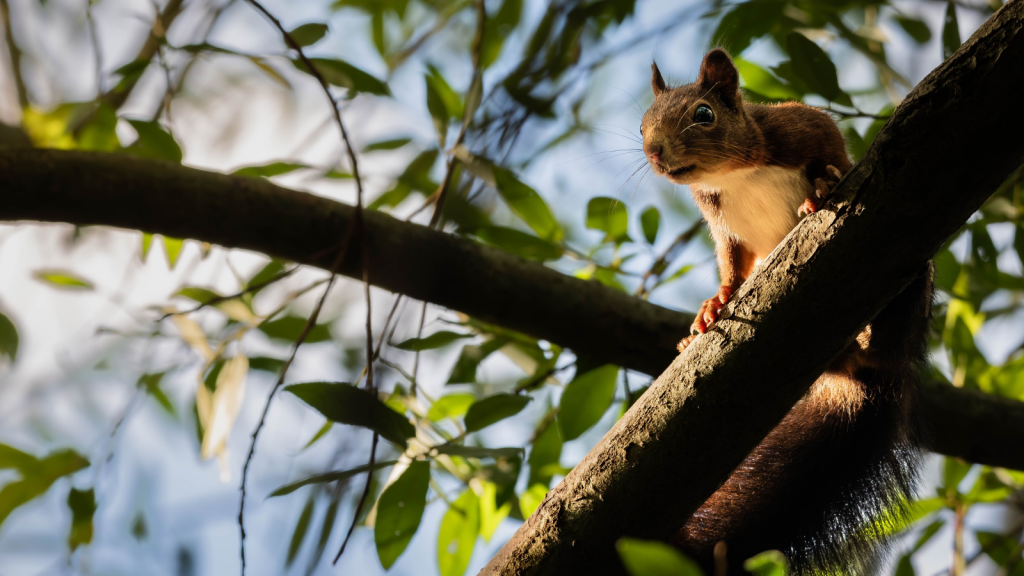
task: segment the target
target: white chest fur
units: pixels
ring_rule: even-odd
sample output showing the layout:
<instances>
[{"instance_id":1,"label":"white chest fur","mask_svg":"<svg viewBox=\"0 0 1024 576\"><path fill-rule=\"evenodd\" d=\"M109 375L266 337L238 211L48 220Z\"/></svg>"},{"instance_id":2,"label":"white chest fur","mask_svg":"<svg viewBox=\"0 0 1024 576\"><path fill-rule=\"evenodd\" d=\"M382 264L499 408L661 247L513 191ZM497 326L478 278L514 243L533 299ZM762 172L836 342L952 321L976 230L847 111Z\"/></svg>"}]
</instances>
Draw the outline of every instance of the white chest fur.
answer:
<instances>
[{"instance_id":1,"label":"white chest fur","mask_svg":"<svg viewBox=\"0 0 1024 576\"><path fill-rule=\"evenodd\" d=\"M797 211L810 191L810 184L800 169L793 169L776 166L766 166L736 170L706 179L702 184L718 192L721 215L728 230L753 249L758 260L767 256L798 222Z\"/></svg>"}]
</instances>

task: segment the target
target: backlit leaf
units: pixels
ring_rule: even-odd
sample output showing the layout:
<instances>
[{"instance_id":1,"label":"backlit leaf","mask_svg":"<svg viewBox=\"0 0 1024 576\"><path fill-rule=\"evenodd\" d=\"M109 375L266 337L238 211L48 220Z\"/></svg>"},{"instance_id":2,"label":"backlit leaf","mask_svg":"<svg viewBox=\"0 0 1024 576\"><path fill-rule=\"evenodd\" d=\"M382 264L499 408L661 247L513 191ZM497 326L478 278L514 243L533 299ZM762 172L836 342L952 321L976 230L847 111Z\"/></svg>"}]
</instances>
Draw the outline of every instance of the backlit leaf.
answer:
<instances>
[{"instance_id":1,"label":"backlit leaf","mask_svg":"<svg viewBox=\"0 0 1024 576\"><path fill-rule=\"evenodd\" d=\"M542 484L532 484L519 498L519 502L520 512L523 518L529 518L542 502L547 494L548 490L547 486Z\"/></svg>"},{"instance_id":2,"label":"backlit leaf","mask_svg":"<svg viewBox=\"0 0 1024 576\"><path fill-rule=\"evenodd\" d=\"M457 393L440 397L432 404L427 414L427 418L432 421L438 421L448 418L456 418L465 414L469 407L475 400L475 395L467 393Z\"/></svg>"},{"instance_id":3,"label":"backlit leaf","mask_svg":"<svg viewBox=\"0 0 1024 576\"><path fill-rule=\"evenodd\" d=\"M529 467L529 484L538 483L549 486L555 471L559 466L563 444L559 427L552 422L545 422L545 428L536 438L532 444L528 460Z\"/></svg>"},{"instance_id":4,"label":"backlit leaf","mask_svg":"<svg viewBox=\"0 0 1024 576\"><path fill-rule=\"evenodd\" d=\"M180 163L183 157L181 149L172 136L158 121L128 120L129 124L136 130L138 137L136 141L123 149L124 152L141 157Z\"/></svg>"},{"instance_id":5,"label":"backlit leaf","mask_svg":"<svg viewBox=\"0 0 1024 576\"><path fill-rule=\"evenodd\" d=\"M605 197L595 197L588 202L586 220L586 228L602 231L606 234L605 240L619 242L628 239L627 233L628 225L628 215L626 205L617 199Z\"/></svg>"},{"instance_id":6,"label":"backlit leaf","mask_svg":"<svg viewBox=\"0 0 1024 576\"><path fill-rule=\"evenodd\" d=\"M61 477L72 474L77 471L89 466L89 461L72 450L61 450L36 461L32 465L21 469L22 478L9 483L0 490L0 526L14 509L45 493L54 482Z\"/></svg>"},{"instance_id":7,"label":"backlit leaf","mask_svg":"<svg viewBox=\"0 0 1024 576\"><path fill-rule=\"evenodd\" d=\"M521 456L523 451L521 448L512 447L502 448L493 448L448 444L435 447L435 450L440 454L462 457L463 458L507 458Z\"/></svg>"},{"instance_id":8,"label":"backlit leaf","mask_svg":"<svg viewBox=\"0 0 1024 576\"><path fill-rule=\"evenodd\" d=\"M632 538L621 538L616 544L616 549L623 563L631 576L703 576L703 571L691 560L686 557L674 547L661 542L640 540Z\"/></svg>"},{"instance_id":9,"label":"backlit leaf","mask_svg":"<svg viewBox=\"0 0 1024 576\"><path fill-rule=\"evenodd\" d=\"M309 60L321 75L325 81L332 85L348 89L352 93L366 93L384 96L390 96L390 91L386 83L358 68L342 60L323 58L310 58ZM308 72L304 62L293 58L292 63L298 69L304 72Z\"/></svg>"},{"instance_id":10,"label":"backlit leaf","mask_svg":"<svg viewBox=\"0 0 1024 576\"><path fill-rule=\"evenodd\" d=\"M33 273L34 278L51 286L56 288L74 290L80 290L85 291L94 289L94 285L90 282L79 277L70 272L59 270L38 270Z\"/></svg>"},{"instance_id":11,"label":"backlit leaf","mask_svg":"<svg viewBox=\"0 0 1024 576\"><path fill-rule=\"evenodd\" d=\"M471 489L467 489L456 501L451 504L441 521L438 537L438 568L441 576L463 576L469 563L480 527L480 505L478 497Z\"/></svg>"},{"instance_id":12,"label":"backlit leaf","mask_svg":"<svg viewBox=\"0 0 1024 576\"><path fill-rule=\"evenodd\" d=\"M542 238L554 242L561 242L564 233L560 225L555 219L547 204L536 191L522 182L510 171L494 165L493 173L497 190L513 212L517 214L524 222Z\"/></svg>"},{"instance_id":13,"label":"backlit leaf","mask_svg":"<svg viewBox=\"0 0 1024 576\"><path fill-rule=\"evenodd\" d=\"M606 365L575 377L566 387L561 397L558 419L563 439L567 441L575 439L598 422L611 405L613 399L619 368L613 365Z\"/></svg>"},{"instance_id":14,"label":"backlit leaf","mask_svg":"<svg viewBox=\"0 0 1024 576\"><path fill-rule=\"evenodd\" d=\"M404 551L418 528L424 511L430 474L429 462L416 460L390 485L384 489L377 504L377 514L374 529L374 538L379 558L383 567L388 570Z\"/></svg>"},{"instance_id":15,"label":"backlit leaf","mask_svg":"<svg viewBox=\"0 0 1024 576\"><path fill-rule=\"evenodd\" d=\"M788 572L788 563L784 555L780 552L776 550L771 550L759 554L745 561L743 566L745 570L757 576L787 576Z\"/></svg>"},{"instance_id":16,"label":"backlit leaf","mask_svg":"<svg viewBox=\"0 0 1024 576\"><path fill-rule=\"evenodd\" d=\"M258 328L269 337L293 342L297 340L309 319L296 316L287 316L263 323ZM328 323L314 325L306 336L304 343L315 343L327 341L331 339Z\"/></svg>"},{"instance_id":17,"label":"backlit leaf","mask_svg":"<svg viewBox=\"0 0 1024 576\"><path fill-rule=\"evenodd\" d=\"M658 209L652 206L643 211L641 215L641 226L646 241L650 244L654 244L660 227L660 213Z\"/></svg>"},{"instance_id":18,"label":"backlit leaf","mask_svg":"<svg viewBox=\"0 0 1024 576\"><path fill-rule=\"evenodd\" d=\"M407 439L415 436L415 427L402 415L388 407L374 395L369 392L345 383L314 382L287 386L285 390L294 394L329 419L339 423L364 427L378 432L382 437L403 448L406 446Z\"/></svg>"}]
</instances>

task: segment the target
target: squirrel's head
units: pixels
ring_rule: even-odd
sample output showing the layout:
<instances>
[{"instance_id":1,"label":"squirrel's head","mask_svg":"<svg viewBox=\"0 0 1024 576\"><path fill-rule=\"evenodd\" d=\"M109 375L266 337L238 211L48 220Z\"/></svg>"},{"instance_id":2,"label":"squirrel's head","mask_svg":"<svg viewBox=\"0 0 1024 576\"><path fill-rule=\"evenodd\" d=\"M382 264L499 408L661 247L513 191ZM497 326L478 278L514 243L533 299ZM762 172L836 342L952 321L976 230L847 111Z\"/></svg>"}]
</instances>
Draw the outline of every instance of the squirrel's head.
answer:
<instances>
[{"instance_id":1,"label":"squirrel's head","mask_svg":"<svg viewBox=\"0 0 1024 576\"><path fill-rule=\"evenodd\" d=\"M667 86L656 64L652 64L652 84L655 100L643 117L641 125L644 152L655 173L664 176L674 183L685 184L700 182L703 175L723 172L750 164L752 145L757 139L757 129L744 112L737 69L726 52L721 49L713 49L705 55L696 82L673 88Z\"/></svg>"}]
</instances>

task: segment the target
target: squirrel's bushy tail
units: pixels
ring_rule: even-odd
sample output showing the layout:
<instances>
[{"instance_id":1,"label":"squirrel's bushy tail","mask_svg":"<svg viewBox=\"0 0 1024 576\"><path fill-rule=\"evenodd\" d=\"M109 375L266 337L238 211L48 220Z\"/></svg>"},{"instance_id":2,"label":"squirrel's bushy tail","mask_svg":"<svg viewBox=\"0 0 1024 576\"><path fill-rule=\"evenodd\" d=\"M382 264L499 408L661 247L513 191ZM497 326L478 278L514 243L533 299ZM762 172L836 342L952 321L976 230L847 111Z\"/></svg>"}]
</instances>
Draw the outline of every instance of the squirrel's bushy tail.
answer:
<instances>
[{"instance_id":1,"label":"squirrel's bushy tail","mask_svg":"<svg viewBox=\"0 0 1024 576\"><path fill-rule=\"evenodd\" d=\"M749 557L774 548L785 553L795 575L816 571L850 573L868 569L874 561L879 536L872 531L872 521L885 511L898 511L913 493L919 456L918 425L914 410L920 365L925 356L932 290L930 268L886 307L844 355L816 383L807 397L799 403L684 525L673 542L705 566L708 574L715 574L714 546L725 541L727 574L746 574L741 565Z\"/></svg>"}]
</instances>

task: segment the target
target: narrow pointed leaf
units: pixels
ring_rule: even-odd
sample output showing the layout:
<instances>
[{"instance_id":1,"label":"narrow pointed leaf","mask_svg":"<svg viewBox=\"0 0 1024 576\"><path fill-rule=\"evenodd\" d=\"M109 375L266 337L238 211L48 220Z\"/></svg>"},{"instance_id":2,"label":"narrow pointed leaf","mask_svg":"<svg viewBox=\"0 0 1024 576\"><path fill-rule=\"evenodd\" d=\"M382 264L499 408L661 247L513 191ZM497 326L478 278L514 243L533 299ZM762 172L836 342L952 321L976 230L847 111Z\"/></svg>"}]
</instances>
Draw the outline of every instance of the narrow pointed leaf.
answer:
<instances>
[{"instance_id":1,"label":"narrow pointed leaf","mask_svg":"<svg viewBox=\"0 0 1024 576\"><path fill-rule=\"evenodd\" d=\"M375 395L346 383L315 382L288 386L285 390L294 394L329 419L339 423L364 427L376 431L384 438L404 449L408 438L415 436L415 428L405 417L391 409L380 400Z\"/></svg>"},{"instance_id":2,"label":"narrow pointed leaf","mask_svg":"<svg viewBox=\"0 0 1024 576\"><path fill-rule=\"evenodd\" d=\"M412 462L397 480L384 489L377 504L377 514L374 529L374 538L379 558L383 567L389 569L406 548L419 526L425 506L430 476L429 462L418 460Z\"/></svg>"},{"instance_id":3,"label":"narrow pointed leaf","mask_svg":"<svg viewBox=\"0 0 1024 576\"><path fill-rule=\"evenodd\" d=\"M387 461L375 462L373 466L365 465L342 471L335 471L314 475L301 480L286 484L276 489L268 495L268 498L280 496L292 493L298 489L307 485L341 481L366 472L378 470L387 467L392 466L398 462L393 460Z\"/></svg>"}]
</instances>

